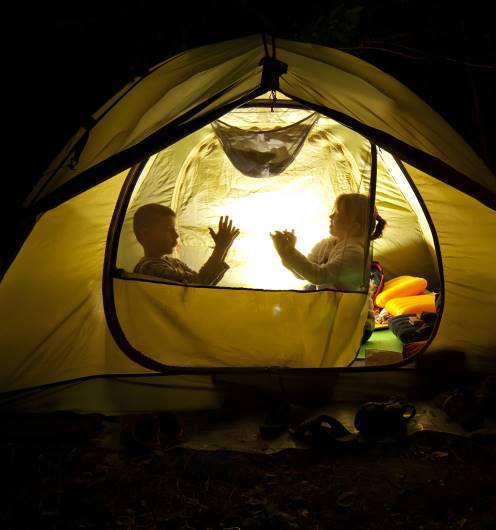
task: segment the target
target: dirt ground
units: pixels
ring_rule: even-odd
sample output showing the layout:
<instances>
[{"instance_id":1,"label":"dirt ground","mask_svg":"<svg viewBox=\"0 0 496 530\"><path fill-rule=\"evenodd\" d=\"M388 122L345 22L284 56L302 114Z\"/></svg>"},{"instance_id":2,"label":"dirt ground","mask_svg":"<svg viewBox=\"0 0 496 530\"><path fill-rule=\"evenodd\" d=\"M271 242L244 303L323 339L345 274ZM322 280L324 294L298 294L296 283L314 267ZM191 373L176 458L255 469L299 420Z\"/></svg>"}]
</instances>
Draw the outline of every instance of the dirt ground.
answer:
<instances>
[{"instance_id":1,"label":"dirt ground","mask_svg":"<svg viewBox=\"0 0 496 530\"><path fill-rule=\"evenodd\" d=\"M127 529L131 530L186 529L354 529L453 529L495 529L496 511L496 438L494 434L477 434L467 436L424 430L386 442L362 442L352 447L285 448L269 453L223 450L200 450L181 445L167 449L138 452L116 445L95 442L95 432L102 427L97 417L92 424L87 417L85 428L52 432L53 436L33 436L29 429L18 429L14 436L3 436L0 444L2 460L1 528L6 529ZM107 418L104 423L116 426L116 419Z\"/></svg>"}]
</instances>

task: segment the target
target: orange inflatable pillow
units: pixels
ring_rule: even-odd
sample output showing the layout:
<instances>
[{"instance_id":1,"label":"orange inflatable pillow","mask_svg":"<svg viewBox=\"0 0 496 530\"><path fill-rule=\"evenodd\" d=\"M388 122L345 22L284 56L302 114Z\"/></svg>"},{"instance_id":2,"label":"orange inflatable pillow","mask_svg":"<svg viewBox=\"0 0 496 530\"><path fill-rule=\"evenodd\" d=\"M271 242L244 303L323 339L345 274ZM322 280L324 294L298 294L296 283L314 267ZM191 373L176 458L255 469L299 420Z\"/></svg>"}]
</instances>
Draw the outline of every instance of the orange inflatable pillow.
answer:
<instances>
[{"instance_id":1,"label":"orange inflatable pillow","mask_svg":"<svg viewBox=\"0 0 496 530\"><path fill-rule=\"evenodd\" d=\"M399 276L384 283L383 289L377 296L374 303L379 307L384 308L389 300L396 298L422 294L427 286L427 281L423 278L404 275L405 276Z\"/></svg>"},{"instance_id":2,"label":"orange inflatable pillow","mask_svg":"<svg viewBox=\"0 0 496 530\"><path fill-rule=\"evenodd\" d=\"M385 308L391 315L396 316L411 313L415 314L425 312L436 312L435 297L435 292L423 295L418 295L402 297L392 299L387 302Z\"/></svg>"}]
</instances>

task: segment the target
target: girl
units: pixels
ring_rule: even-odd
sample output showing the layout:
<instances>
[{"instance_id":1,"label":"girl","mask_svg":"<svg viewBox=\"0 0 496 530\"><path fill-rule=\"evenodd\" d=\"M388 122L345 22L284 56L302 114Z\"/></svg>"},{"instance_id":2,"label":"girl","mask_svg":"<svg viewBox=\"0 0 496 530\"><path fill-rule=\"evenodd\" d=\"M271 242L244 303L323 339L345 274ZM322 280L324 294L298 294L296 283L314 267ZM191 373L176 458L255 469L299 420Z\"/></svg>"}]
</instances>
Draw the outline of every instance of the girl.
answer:
<instances>
[{"instance_id":1,"label":"girl","mask_svg":"<svg viewBox=\"0 0 496 530\"><path fill-rule=\"evenodd\" d=\"M296 238L294 231L277 231L270 235L284 266L293 272L297 277L305 279L312 284L309 289L329 289L345 291L358 291L368 287L364 282L364 274L366 247L370 240L380 238L386 223L374 207L371 226L369 230L369 198L365 195L353 193L338 195L330 217L330 230L331 236L319 242L306 257L295 248ZM369 311L369 318L366 325L366 331L363 342L369 338L373 328L373 312Z\"/></svg>"}]
</instances>

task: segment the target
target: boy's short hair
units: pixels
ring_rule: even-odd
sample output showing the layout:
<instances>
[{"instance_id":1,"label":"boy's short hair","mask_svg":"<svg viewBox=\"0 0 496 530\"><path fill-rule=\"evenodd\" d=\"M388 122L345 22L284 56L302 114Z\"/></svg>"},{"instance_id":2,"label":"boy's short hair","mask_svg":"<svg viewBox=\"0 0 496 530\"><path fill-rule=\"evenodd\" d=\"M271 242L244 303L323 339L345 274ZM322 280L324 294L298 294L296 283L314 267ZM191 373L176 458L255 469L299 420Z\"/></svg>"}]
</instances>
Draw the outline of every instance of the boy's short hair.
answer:
<instances>
[{"instance_id":1,"label":"boy's short hair","mask_svg":"<svg viewBox=\"0 0 496 530\"><path fill-rule=\"evenodd\" d=\"M133 217L133 229L136 236L139 240L139 235L142 231L155 223L157 219L161 219L168 216L175 217L175 212L169 207L155 203L151 203L140 206L136 211Z\"/></svg>"}]
</instances>

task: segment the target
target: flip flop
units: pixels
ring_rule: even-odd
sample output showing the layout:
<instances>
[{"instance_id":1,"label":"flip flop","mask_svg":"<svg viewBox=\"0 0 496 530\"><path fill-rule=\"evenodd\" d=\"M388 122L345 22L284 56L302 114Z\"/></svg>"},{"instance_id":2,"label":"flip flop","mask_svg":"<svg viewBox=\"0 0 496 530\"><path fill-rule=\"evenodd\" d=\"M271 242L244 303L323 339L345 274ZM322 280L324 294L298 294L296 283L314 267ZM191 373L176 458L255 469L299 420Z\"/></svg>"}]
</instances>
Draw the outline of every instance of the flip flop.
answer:
<instances>
[{"instance_id":1,"label":"flip flop","mask_svg":"<svg viewBox=\"0 0 496 530\"><path fill-rule=\"evenodd\" d=\"M323 414L310 418L304 421L297 426L288 430L291 436L299 441L307 444L329 446L348 446L357 442L357 434L351 433L338 419L326 414Z\"/></svg>"}]
</instances>

